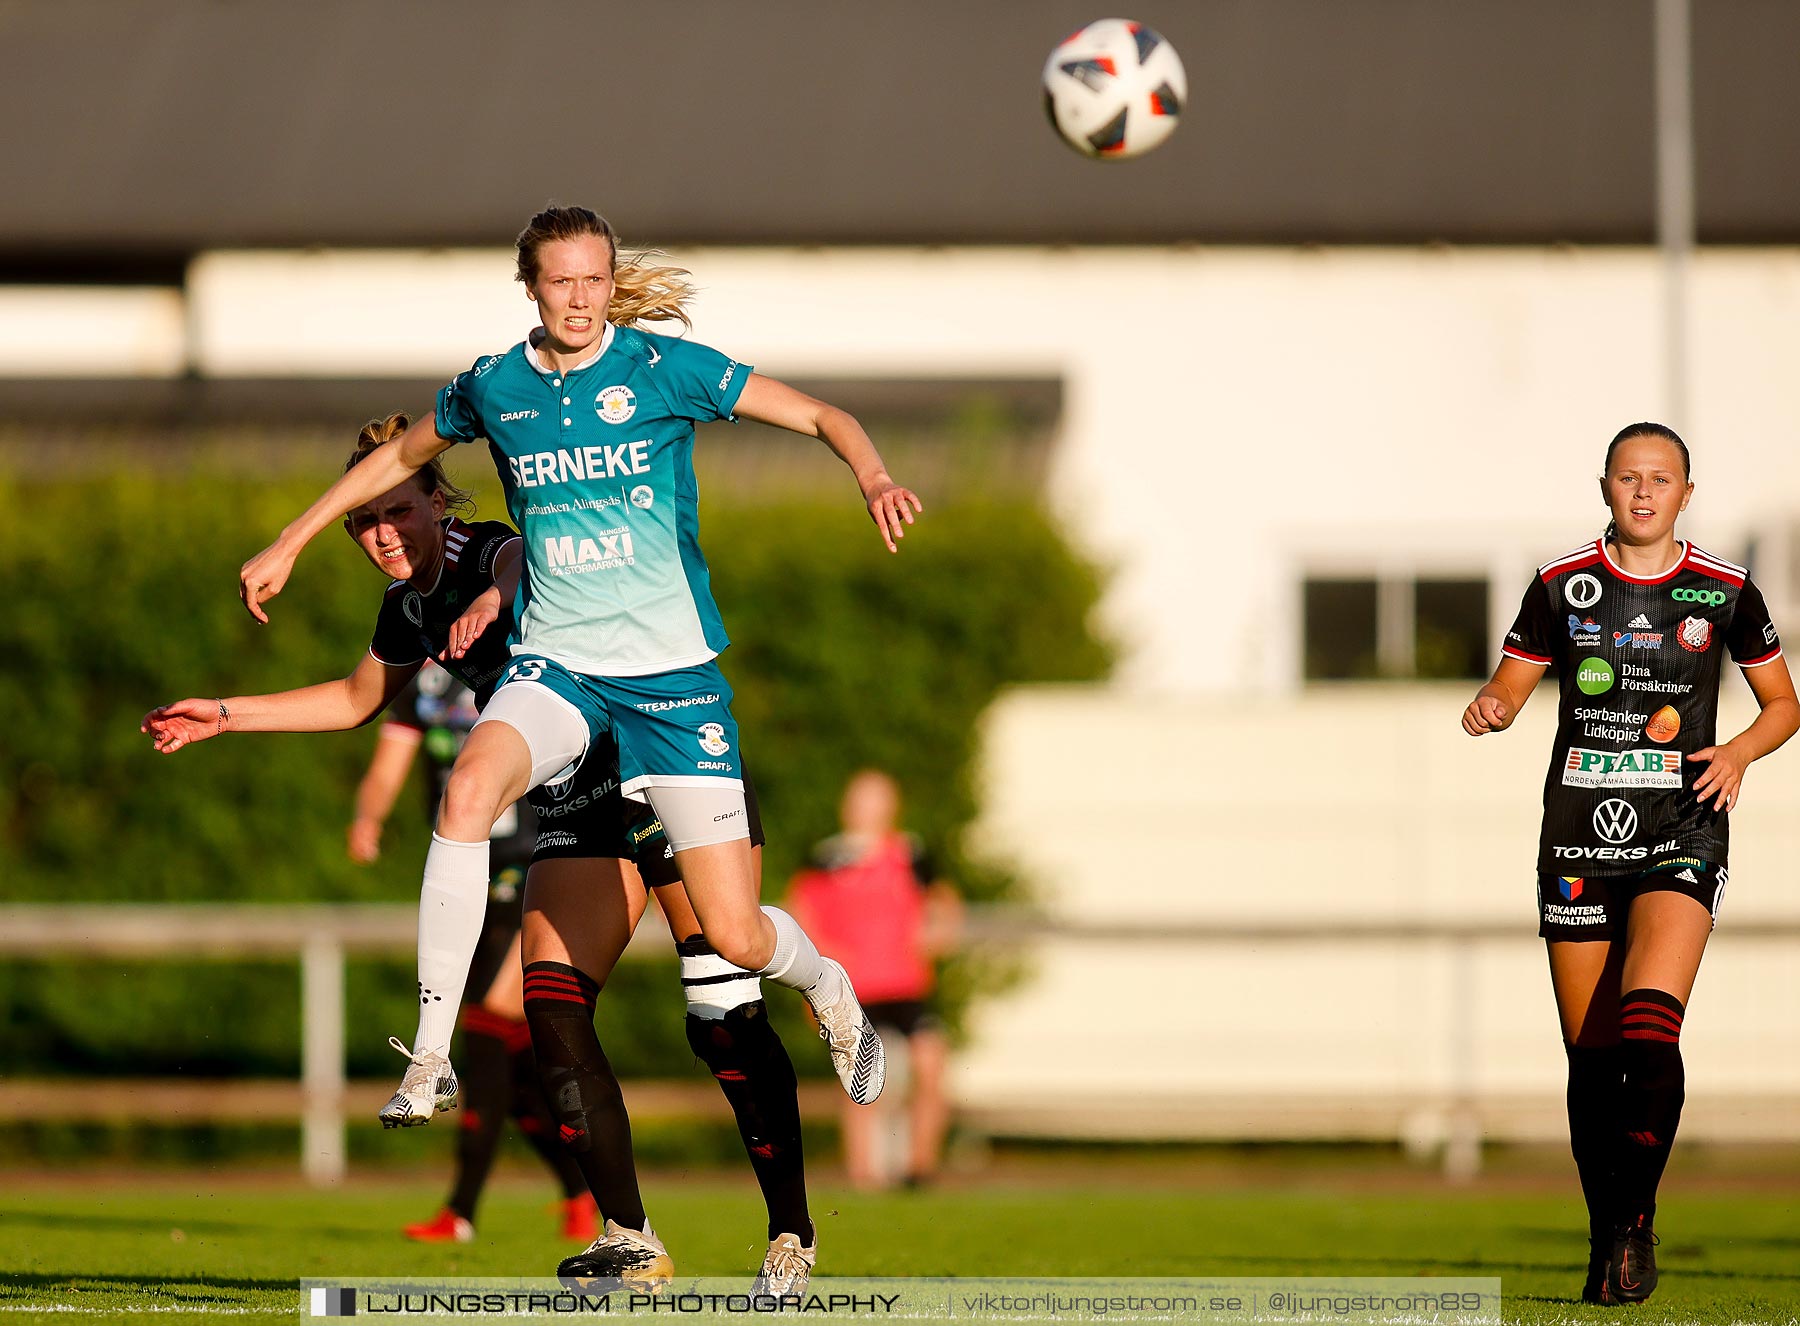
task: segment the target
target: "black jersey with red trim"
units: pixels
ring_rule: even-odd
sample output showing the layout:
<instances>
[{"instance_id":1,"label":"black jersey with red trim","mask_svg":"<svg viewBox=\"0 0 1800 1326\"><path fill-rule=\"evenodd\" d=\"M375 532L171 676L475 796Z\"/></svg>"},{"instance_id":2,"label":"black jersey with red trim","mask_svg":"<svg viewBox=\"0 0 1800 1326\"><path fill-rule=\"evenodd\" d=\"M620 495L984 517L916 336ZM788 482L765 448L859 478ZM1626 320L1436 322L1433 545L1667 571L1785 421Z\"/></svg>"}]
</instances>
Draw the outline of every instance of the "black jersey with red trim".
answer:
<instances>
[{"instance_id":1,"label":"black jersey with red trim","mask_svg":"<svg viewBox=\"0 0 1800 1326\"><path fill-rule=\"evenodd\" d=\"M1539 871L1563 876L1610 875L1697 863L1727 864L1728 816L1696 801L1693 787L1706 767L1685 757L1715 743L1719 684L1726 654L1745 669L1765 665L1781 655L1779 638L1761 594L1743 568L1684 543L1674 567L1657 577L1636 577L1621 571L1599 539L1539 568L1503 645L1505 656L1541 666L1556 662L1560 673L1559 722L1545 788Z\"/></svg>"},{"instance_id":2,"label":"black jersey with red trim","mask_svg":"<svg viewBox=\"0 0 1800 1326\"><path fill-rule=\"evenodd\" d=\"M423 593L404 580L389 585L379 612L370 647L371 656L388 665L404 666L435 658L446 647L450 628L474 600L493 585L495 563L501 549L520 536L505 522L483 521L468 523L453 517L445 519L444 560L432 589ZM479 705L485 703L510 659L507 622L510 604L497 621L488 627L461 659L443 660L442 666L476 694Z\"/></svg>"},{"instance_id":3,"label":"black jersey with red trim","mask_svg":"<svg viewBox=\"0 0 1800 1326\"><path fill-rule=\"evenodd\" d=\"M425 764L426 819L433 820L458 754L479 716L479 707L472 691L436 662L429 661L388 707L385 724L417 732ZM537 816L523 797L501 815L489 836L491 870L497 873L508 867L524 867L531 858L537 830Z\"/></svg>"}]
</instances>

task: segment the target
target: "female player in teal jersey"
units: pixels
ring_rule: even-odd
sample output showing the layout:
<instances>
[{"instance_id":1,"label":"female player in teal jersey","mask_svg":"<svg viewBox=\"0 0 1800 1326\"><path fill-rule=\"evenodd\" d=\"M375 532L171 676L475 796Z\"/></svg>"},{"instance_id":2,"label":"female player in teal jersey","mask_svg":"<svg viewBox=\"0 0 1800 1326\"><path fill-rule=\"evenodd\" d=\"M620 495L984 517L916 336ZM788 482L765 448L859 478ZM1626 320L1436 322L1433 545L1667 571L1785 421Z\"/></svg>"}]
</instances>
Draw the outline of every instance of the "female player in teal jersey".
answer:
<instances>
[{"instance_id":1,"label":"female player in teal jersey","mask_svg":"<svg viewBox=\"0 0 1800 1326\"><path fill-rule=\"evenodd\" d=\"M1657 1285L1653 1224L1657 1189L1679 1122L1685 1089L1679 1032L1727 877L1728 818L1750 764L1784 744L1800 726L1800 709L1773 621L1747 571L1675 538L1675 521L1693 493L1686 444L1666 426L1640 422L1621 431L1608 446L1600 490L1614 517L1603 537L1541 567L1528 588L1495 674L1464 711L1463 728L1474 737L1507 729L1552 661L1560 665L1559 723L1546 778L1538 866L1540 920L1568 1061L1567 1104L1572 1148L1590 1216L1586 1302L1644 1302ZM1761 708L1755 720L1732 740L1717 741L1717 704L1723 661L1738 663Z\"/></svg>"},{"instance_id":2,"label":"female player in teal jersey","mask_svg":"<svg viewBox=\"0 0 1800 1326\"><path fill-rule=\"evenodd\" d=\"M523 999L543 1085L564 1142L609 1224L575 1269L597 1277L650 1286L666 1280L673 1268L643 1213L623 1095L593 1031L594 1001L654 892L680 956L689 1046L713 1073L734 1113L767 1207L770 1245L759 1279L770 1288L788 1293L804 1286L816 1244L808 1210L795 1074L779 1037L769 1025L756 974L728 965L705 944L659 825L647 809L621 798L612 748L599 744L572 778L532 799L540 823L528 876L524 922L526 953L545 950L547 935L580 956L582 967L536 962ZM344 525L371 563L391 578L369 649L346 679L269 695L179 701L150 711L141 724L163 754L230 732L333 731L362 725L384 709L433 655L485 705L508 660L504 631L490 625L517 585L519 538L505 523L448 520L446 510L470 507L435 460L349 516ZM403 415L367 425L347 466L352 469L407 426ZM762 837L751 806L753 864L760 873ZM434 1107L455 1102L453 1077Z\"/></svg>"},{"instance_id":3,"label":"female player in teal jersey","mask_svg":"<svg viewBox=\"0 0 1800 1326\"><path fill-rule=\"evenodd\" d=\"M840 1080L855 1101L873 1101L884 1077L881 1047L840 967L821 955L785 912L759 906L729 691L713 659L726 644L699 549L691 449L694 423L742 415L824 440L853 470L868 511L891 551L921 508L916 496L892 482L867 435L852 417L699 345L636 331L636 320L684 319L685 275L620 257L611 225L583 208L555 208L537 215L518 239L518 274L543 323L526 342L482 360L440 392L437 411L336 484L241 571L240 592L251 614L266 622L262 603L281 590L301 549L337 517L399 482L457 442L487 438L525 544L527 575L518 595L515 656L450 778L426 867L421 912L422 983L434 997L423 1005L413 1062L391 1107L417 1115L432 1109L432 1084L446 1076L450 1021L435 1010L454 1006L477 934L487 869L485 831L501 808L535 786L560 780L601 732L616 738L625 793L651 802L667 834L707 941L722 959L801 991L815 1010ZM548 934L535 952L528 927L526 962L581 968L582 939Z\"/></svg>"}]
</instances>

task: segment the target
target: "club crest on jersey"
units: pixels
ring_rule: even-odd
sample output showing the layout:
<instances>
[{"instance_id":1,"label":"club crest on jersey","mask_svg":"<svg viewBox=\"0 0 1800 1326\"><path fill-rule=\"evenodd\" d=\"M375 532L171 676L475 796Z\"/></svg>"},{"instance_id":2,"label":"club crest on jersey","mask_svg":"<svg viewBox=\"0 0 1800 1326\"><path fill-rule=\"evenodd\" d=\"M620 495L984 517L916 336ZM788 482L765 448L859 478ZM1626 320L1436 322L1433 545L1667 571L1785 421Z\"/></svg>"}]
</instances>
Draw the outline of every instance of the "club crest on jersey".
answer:
<instances>
[{"instance_id":1,"label":"club crest on jersey","mask_svg":"<svg viewBox=\"0 0 1800 1326\"><path fill-rule=\"evenodd\" d=\"M615 425L624 423L634 416L636 405L635 394L625 385L606 386L596 397L596 411L602 421Z\"/></svg>"},{"instance_id":2,"label":"club crest on jersey","mask_svg":"<svg viewBox=\"0 0 1800 1326\"><path fill-rule=\"evenodd\" d=\"M1570 606L1579 609L1591 608L1602 596L1602 585L1596 576L1586 573L1580 573L1569 578L1563 589L1565 598Z\"/></svg>"},{"instance_id":3,"label":"club crest on jersey","mask_svg":"<svg viewBox=\"0 0 1800 1326\"><path fill-rule=\"evenodd\" d=\"M403 598L402 606L404 614L415 627L423 626L423 606L421 594L414 590L409 590Z\"/></svg>"},{"instance_id":4,"label":"club crest on jersey","mask_svg":"<svg viewBox=\"0 0 1800 1326\"><path fill-rule=\"evenodd\" d=\"M722 755L731 748L725 739L723 726L716 722L708 722L698 727L698 738L701 748L709 755L716 757Z\"/></svg>"},{"instance_id":5,"label":"club crest on jersey","mask_svg":"<svg viewBox=\"0 0 1800 1326\"><path fill-rule=\"evenodd\" d=\"M1678 643L1682 648L1691 652L1704 652L1709 648L1712 641L1713 625L1708 619L1690 616L1684 619L1679 625L1676 632Z\"/></svg>"}]
</instances>

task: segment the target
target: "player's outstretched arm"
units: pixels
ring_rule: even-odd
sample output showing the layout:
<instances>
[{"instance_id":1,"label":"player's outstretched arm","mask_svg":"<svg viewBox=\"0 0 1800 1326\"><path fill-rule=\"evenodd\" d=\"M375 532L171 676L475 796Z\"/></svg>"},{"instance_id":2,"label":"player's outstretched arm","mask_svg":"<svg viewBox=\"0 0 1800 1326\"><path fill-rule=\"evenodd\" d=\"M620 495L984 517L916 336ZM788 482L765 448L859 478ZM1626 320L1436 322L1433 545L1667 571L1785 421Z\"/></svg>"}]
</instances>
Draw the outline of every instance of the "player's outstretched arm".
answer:
<instances>
[{"instance_id":1,"label":"player's outstretched arm","mask_svg":"<svg viewBox=\"0 0 1800 1326\"><path fill-rule=\"evenodd\" d=\"M1776 750L1800 729L1800 703L1784 657L1778 656L1770 662L1743 671L1760 707L1760 713L1745 731L1730 741L1690 753L1687 760L1708 765L1694 785L1697 802L1713 801L1713 810L1727 811L1736 806L1740 796L1742 779L1750 763Z\"/></svg>"},{"instance_id":2,"label":"player's outstretched arm","mask_svg":"<svg viewBox=\"0 0 1800 1326\"><path fill-rule=\"evenodd\" d=\"M391 668L366 654L351 674L343 679L283 692L249 696L185 699L153 709L143 718L139 730L151 736L155 749L162 754L233 731L289 732L346 730L366 723L383 709L417 672L419 664Z\"/></svg>"},{"instance_id":3,"label":"player's outstretched arm","mask_svg":"<svg viewBox=\"0 0 1800 1326\"><path fill-rule=\"evenodd\" d=\"M365 460L345 473L295 521L285 528L274 543L244 564L240 572L240 597L253 617L265 624L268 619L260 604L280 593L300 552L317 534L353 510L397 486L454 443L437 435L431 412L399 436L373 450Z\"/></svg>"},{"instance_id":4,"label":"player's outstretched arm","mask_svg":"<svg viewBox=\"0 0 1800 1326\"><path fill-rule=\"evenodd\" d=\"M505 544L496 557L493 584L473 601L460 617L451 625L445 648L437 657L443 661L463 658L468 650L497 619L506 604L512 601L516 594L523 566L522 539L514 538Z\"/></svg>"},{"instance_id":5,"label":"player's outstretched arm","mask_svg":"<svg viewBox=\"0 0 1800 1326\"><path fill-rule=\"evenodd\" d=\"M735 414L823 440L850 468L860 487L866 507L890 551L897 551L897 543L923 507L916 495L892 481L871 439L856 419L847 412L809 396L773 378L753 372L735 406Z\"/></svg>"},{"instance_id":6,"label":"player's outstretched arm","mask_svg":"<svg viewBox=\"0 0 1800 1326\"><path fill-rule=\"evenodd\" d=\"M1545 666L1505 656L1499 664L1493 677L1481 690L1465 710L1462 720L1463 730L1473 737L1504 730L1511 725L1545 671Z\"/></svg>"}]
</instances>

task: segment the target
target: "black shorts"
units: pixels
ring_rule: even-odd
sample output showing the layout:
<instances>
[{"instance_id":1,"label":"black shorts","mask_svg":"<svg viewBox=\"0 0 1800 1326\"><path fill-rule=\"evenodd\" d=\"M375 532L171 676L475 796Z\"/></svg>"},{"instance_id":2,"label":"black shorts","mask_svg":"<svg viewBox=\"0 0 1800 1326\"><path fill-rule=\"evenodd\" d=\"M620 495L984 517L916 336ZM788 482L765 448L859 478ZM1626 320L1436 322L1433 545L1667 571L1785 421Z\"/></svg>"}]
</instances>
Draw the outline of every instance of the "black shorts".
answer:
<instances>
[{"instance_id":1,"label":"black shorts","mask_svg":"<svg viewBox=\"0 0 1800 1326\"><path fill-rule=\"evenodd\" d=\"M922 1031L940 1030L941 1024L927 1001L920 1000L895 1000L866 1003L862 1006L866 1016L874 1027L891 1029L903 1037L910 1037Z\"/></svg>"},{"instance_id":2,"label":"black shorts","mask_svg":"<svg viewBox=\"0 0 1800 1326\"><path fill-rule=\"evenodd\" d=\"M607 857L632 860L650 888L681 882L662 824L648 805L624 797L620 792L616 756L609 747L595 746L576 773L553 789L543 784L527 796L537 816L537 837L531 860ZM758 848L766 842L753 783L746 768L743 777L751 845Z\"/></svg>"},{"instance_id":3,"label":"black shorts","mask_svg":"<svg viewBox=\"0 0 1800 1326\"><path fill-rule=\"evenodd\" d=\"M1558 941L1608 941L1621 936L1632 900L1645 893L1662 891L1677 892L1694 899L1706 907L1715 920L1728 877L1726 866L1688 858L1679 858L1659 863L1655 868L1626 875L1571 877L1543 874L1538 875L1540 937Z\"/></svg>"}]
</instances>

